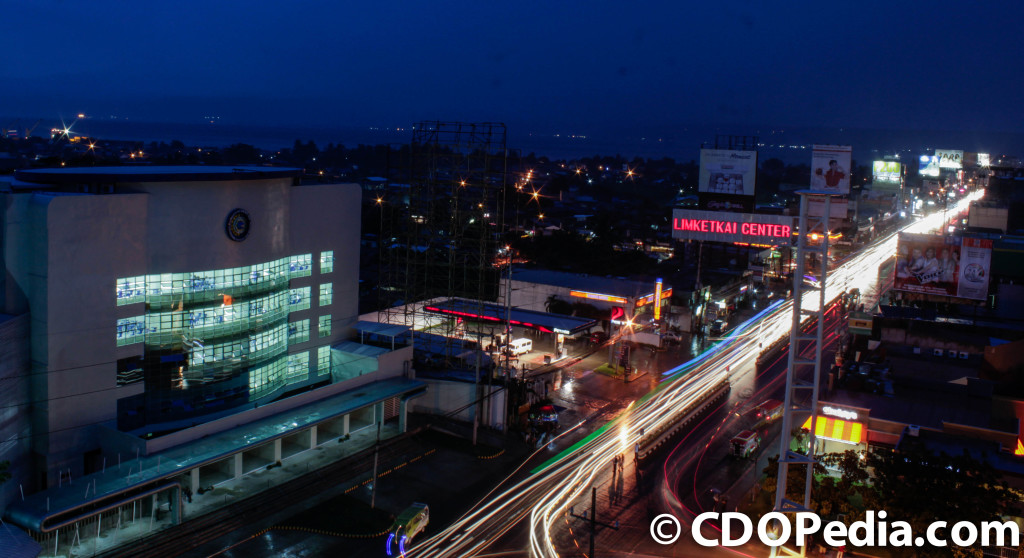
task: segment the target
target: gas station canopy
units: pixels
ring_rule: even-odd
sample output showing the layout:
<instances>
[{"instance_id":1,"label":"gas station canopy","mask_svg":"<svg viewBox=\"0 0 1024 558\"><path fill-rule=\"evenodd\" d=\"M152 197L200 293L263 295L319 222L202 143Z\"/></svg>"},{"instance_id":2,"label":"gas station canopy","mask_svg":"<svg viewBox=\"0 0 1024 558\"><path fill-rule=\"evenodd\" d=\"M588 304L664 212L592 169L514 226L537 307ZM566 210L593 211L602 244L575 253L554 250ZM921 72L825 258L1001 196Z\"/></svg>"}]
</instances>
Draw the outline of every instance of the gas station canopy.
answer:
<instances>
[{"instance_id":1,"label":"gas station canopy","mask_svg":"<svg viewBox=\"0 0 1024 558\"><path fill-rule=\"evenodd\" d=\"M507 320L512 325L549 333L559 333L571 336L588 331L599 324L599 320L513 308L510 311L504 307L493 303L479 302L462 299L450 299L439 303L425 306L424 310L434 313L459 317L468 320L498 324L504 324Z\"/></svg>"}]
</instances>

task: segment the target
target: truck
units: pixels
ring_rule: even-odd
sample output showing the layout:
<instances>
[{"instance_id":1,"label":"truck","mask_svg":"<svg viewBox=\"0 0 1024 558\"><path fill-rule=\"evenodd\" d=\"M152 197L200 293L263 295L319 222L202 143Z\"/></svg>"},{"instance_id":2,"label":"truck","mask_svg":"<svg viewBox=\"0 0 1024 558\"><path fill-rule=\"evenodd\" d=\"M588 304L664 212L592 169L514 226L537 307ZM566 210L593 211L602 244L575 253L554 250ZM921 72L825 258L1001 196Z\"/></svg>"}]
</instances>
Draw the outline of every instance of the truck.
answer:
<instances>
[{"instance_id":1,"label":"truck","mask_svg":"<svg viewBox=\"0 0 1024 558\"><path fill-rule=\"evenodd\" d=\"M757 406L757 411L756 415L759 427L767 425L782 417L784 407L781 401L774 399L769 399Z\"/></svg>"},{"instance_id":2,"label":"truck","mask_svg":"<svg viewBox=\"0 0 1024 558\"><path fill-rule=\"evenodd\" d=\"M730 442L731 448L731 455L736 458L745 459L749 457L759 448L761 439L757 432L750 430L745 430L738 433Z\"/></svg>"}]
</instances>

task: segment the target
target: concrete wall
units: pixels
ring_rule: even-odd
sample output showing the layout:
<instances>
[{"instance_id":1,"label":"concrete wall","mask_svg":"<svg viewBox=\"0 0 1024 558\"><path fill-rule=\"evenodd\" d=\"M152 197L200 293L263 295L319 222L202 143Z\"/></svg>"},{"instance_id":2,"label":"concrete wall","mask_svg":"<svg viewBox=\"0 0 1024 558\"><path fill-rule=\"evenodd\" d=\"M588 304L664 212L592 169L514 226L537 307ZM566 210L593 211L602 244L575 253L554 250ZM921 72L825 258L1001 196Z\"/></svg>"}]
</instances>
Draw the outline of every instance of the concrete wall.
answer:
<instances>
[{"instance_id":1,"label":"concrete wall","mask_svg":"<svg viewBox=\"0 0 1024 558\"><path fill-rule=\"evenodd\" d=\"M974 203L969 207L968 226L973 227L980 227L998 229L1005 233L1007 229L1009 211L1008 207L990 207Z\"/></svg>"},{"instance_id":2,"label":"concrete wall","mask_svg":"<svg viewBox=\"0 0 1024 558\"><path fill-rule=\"evenodd\" d=\"M547 299L554 294L563 300L570 302L575 300L569 296L570 289L555 286L514 280L514 274L511 283L511 292L509 297L512 307L522 309L545 312ZM505 296L509 294L506 284L507 278L502 276L499 294L499 303L504 304ZM596 304L601 304L598 300Z\"/></svg>"},{"instance_id":3,"label":"concrete wall","mask_svg":"<svg viewBox=\"0 0 1024 558\"><path fill-rule=\"evenodd\" d=\"M420 379L428 384L426 394L410 401L410 410L421 413L443 415L464 407L477 399L475 385L470 383L438 380ZM490 421L486 423L495 428L504 428L506 409L506 391L496 386L491 386L492 392L497 392L490 399ZM462 410L452 417L458 420L469 422L473 421L474 405ZM480 390L486 390L487 386L482 386Z\"/></svg>"},{"instance_id":4,"label":"concrete wall","mask_svg":"<svg viewBox=\"0 0 1024 558\"><path fill-rule=\"evenodd\" d=\"M996 346L988 346L984 348L984 361L995 370L1001 373L1005 373L1019 366L1024 365L1024 340L1017 341Z\"/></svg>"},{"instance_id":5,"label":"concrete wall","mask_svg":"<svg viewBox=\"0 0 1024 558\"><path fill-rule=\"evenodd\" d=\"M23 486L26 493L33 491L35 486L31 463L31 426L29 408L30 381L29 374L29 316L25 314L15 317L4 316L0 324L0 461L8 461L11 478L0 486L0 516L5 511L7 504L20 496L19 487Z\"/></svg>"},{"instance_id":6,"label":"concrete wall","mask_svg":"<svg viewBox=\"0 0 1024 558\"><path fill-rule=\"evenodd\" d=\"M932 349L937 349L963 351L974 354L981 354L986 346L970 340L958 339L953 333L948 337L940 337L932 335L919 334L899 327L882 327L881 332L881 340L885 343L889 343L911 347L920 347L923 353L931 354Z\"/></svg>"}]
</instances>

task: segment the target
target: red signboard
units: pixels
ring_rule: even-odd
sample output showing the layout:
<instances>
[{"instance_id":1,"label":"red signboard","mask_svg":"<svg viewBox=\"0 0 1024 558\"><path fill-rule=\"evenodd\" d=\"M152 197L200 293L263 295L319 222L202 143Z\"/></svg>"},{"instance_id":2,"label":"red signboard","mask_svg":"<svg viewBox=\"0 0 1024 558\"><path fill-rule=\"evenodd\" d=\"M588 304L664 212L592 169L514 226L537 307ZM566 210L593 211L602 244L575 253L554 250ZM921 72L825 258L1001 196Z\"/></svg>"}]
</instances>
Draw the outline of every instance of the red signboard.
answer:
<instances>
[{"instance_id":1,"label":"red signboard","mask_svg":"<svg viewBox=\"0 0 1024 558\"><path fill-rule=\"evenodd\" d=\"M764 223L752 223L703 219L673 219L673 229L681 231L693 231L723 234L739 234L747 236L789 238L791 234L791 227L787 225Z\"/></svg>"}]
</instances>

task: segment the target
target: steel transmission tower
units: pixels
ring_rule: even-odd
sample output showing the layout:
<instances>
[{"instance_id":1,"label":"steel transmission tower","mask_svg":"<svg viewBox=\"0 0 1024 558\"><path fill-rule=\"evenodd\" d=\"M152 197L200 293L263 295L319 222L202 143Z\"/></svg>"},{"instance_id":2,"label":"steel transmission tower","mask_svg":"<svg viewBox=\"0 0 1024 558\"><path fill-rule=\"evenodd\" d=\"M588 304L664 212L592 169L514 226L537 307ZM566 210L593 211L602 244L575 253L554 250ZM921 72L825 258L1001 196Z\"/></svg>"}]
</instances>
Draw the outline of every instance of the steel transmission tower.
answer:
<instances>
[{"instance_id":1,"label":"steel transmission tower","mask_svg":"<svg viewBox=\"0 0 1024 558\"><path fill-rule=\"evenodd\" d=\"M801 199L797 243L796 269L793 274L793 306L782 430L779 452L777 486L773 511L785 513L811 511L810 506L816 443L815 431L818 409L817 404L821 372L828 265L829 235L829 219L833 194L819 191L799 191ZM811 419L810 444L806 454L791 449L791 431L801 424L797 421L810 414ZM802 501L794 501L786 497L789 468L794 465L804 467L805 471ZM818 285L805 284L808 255L818 262ZM804 333L802 326L807 318L818 321L812 333ZM809 216L812 201L817 215ZM805 291L809 291L806 301L804 295Z\"/></svg>"},{"instance_id":2,"label":"steel transmission tower","mask_svg":"<svg viewBox=\"0 0 1024 558\"><path fill-rule=\"evenodd\" d=\"M390 153L388 183L382 200L378 202L381 211L379 298L379 321L421 328L429 320L423 313L423 305L430 300L461 298L476 301L497 300L500 269L494 266L494 257L505 226L507 156L505 124L426 121L415 124L412 141L407 150ZM445 320L430 331L447 339L443 352L445 365L454 359L456 320Z\"/></svg>"}]
</instances>

